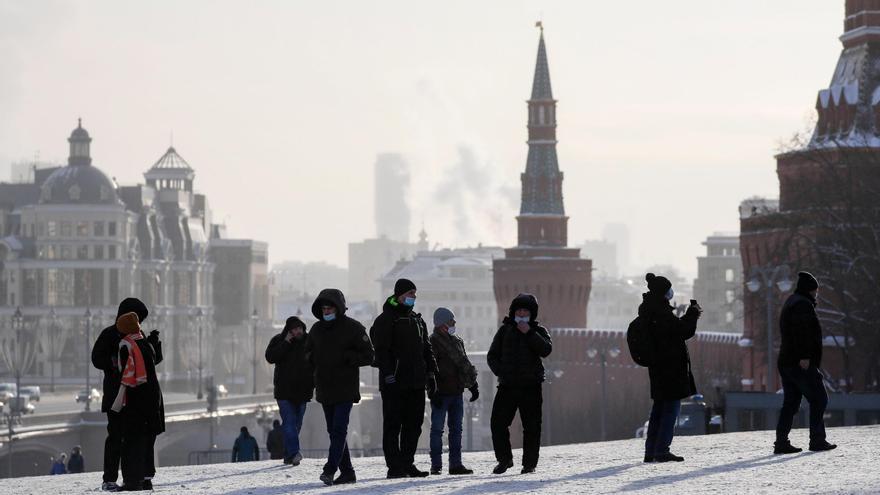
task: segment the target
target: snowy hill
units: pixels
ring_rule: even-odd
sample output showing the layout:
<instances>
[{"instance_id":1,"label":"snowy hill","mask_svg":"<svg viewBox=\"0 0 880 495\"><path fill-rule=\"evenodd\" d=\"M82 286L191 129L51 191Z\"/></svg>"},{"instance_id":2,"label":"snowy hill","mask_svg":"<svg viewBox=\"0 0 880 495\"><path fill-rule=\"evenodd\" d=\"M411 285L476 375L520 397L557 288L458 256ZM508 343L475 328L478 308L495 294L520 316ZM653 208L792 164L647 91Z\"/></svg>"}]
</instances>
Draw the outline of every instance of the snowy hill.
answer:
<instances>
[{"instance_id":1,"label":"snowy hill","mask_svg":"<svg viewBox=\"0 0 880 495\"><path fill-rule=\"evenodd\" d=\"M161 468L155 482L156 491L172 494L272 495L307 492L323 493L428 494L442 493L465 494L487 494L521 492L556 494L638 492L669 493L779 494L784 493L880 493L880 426L829 428L828 439L840 446L833 452L772 456L773 432L753 432L676 438L672 451L687 458L684 463L642 464L642 441L630 440L543 448L537 473L520 476L518 464L503 476L489 474L495 460L490 452L465 454L465 463L478 473L471 476L432 476L424 479L384 480L385 468L382 458L363 458L353 460L359 479L358 484L327 488L317 480L323 461L307 459L298 467L282 467L275 461ZM101 482L100 472L86 474L24 478L0 481L0 493L45 495L95 493ZM791 440L796 446L807 447L807 431L794 430ZM428 459L424 455L416 460L421 468L428 469Z\"/></svg>"}]
</instances>

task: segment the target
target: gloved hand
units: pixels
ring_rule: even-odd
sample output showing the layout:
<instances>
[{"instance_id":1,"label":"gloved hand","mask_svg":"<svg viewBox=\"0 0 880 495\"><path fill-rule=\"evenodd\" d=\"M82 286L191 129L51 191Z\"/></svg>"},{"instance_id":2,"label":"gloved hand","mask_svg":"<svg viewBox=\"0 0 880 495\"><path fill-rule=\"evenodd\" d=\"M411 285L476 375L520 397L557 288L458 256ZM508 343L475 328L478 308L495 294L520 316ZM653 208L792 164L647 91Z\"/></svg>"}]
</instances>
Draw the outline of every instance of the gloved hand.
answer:
<instances>
[{"instance_id":1,"label":"gloved hand","mask_svg":"<svg viewBox=\"0 0 880 495\"><path fill-rule=\"evenodd\" d=\"M428 397L432 399L438 394L438 386L436 378L433 374L429 374L427 378L426 385L426 389Z\"/></svg>"},{"instance_id":2,"label":"gloved hand","mask_svg":"<svg viewBox=\"0 0 880 495\"><path fill-rule=\"evenodd\" d=\"M147 342L154 346L158 345L160 343L159 336L160 332L155 329L150 332L149 336L146 337Z\"/></svg>"},{"instance_id":3,"label":"gloved hand","mask_svg":"<svg viewBox=\"0 0 880 495\"><path fill-rule=\"evenodd\" d=\"M469 389L471 396L469 402L475 402L479 397L479 389L477 384L476 383L471 387Z\"/></svg>"}]
</instances>

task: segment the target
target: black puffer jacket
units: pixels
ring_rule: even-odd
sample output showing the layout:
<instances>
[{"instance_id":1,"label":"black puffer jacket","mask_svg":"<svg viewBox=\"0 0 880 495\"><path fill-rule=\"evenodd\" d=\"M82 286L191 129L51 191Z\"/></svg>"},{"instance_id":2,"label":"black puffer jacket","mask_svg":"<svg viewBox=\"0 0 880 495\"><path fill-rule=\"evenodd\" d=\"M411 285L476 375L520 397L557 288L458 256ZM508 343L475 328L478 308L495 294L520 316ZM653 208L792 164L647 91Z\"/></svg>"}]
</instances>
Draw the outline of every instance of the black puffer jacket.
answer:
<instances>
[{"instance_id":1,"label":"black puffer jacket","mask_svg":"<svg viewBox=\"0 0 880 495\"><path fill-rule=\"evenodd\" d=\"M796 367L801 359L809 359L811 367L820 367L822 359L822 329L815 309L816 303L809 293L796 292L788 298L781 311L780 318L780 325L781 345L778 360L778 367Z\"/></svg>"},{"instance_id":2,"label":"black puffer jacket","mask_svg":"<svg viewBox=\"0 0 880 495\"><path fill-rule=\"evenodd\" d=\"M95 342L92 349L91 358L93 366L104 372L103 385L103 395L101 407L101 412L109 412L118 392L121 381L121 375L118 365L119 344L123 335L117 330L114 318L114 324L104 329ZM147 319L149 312L143 302L135 298L126 298L119 305L116 319L125 313L133 312L137 314L139 320L142 324ZM158 359L156 364L161 361L161 344L158 349L155 349Z\"/></svg>"},{"instance_id":3,"label":"black puffer jacket","mask_svg":"<svg viewBox=\"0 0 880 495\"><path fill-rule=\"evenodd\" d=\"M508 316L504 320L494 338L487 355L488 364L492 372L498 377L500 386L521 387L536 386L545 380L545 371L542 360L552 353L552 341L546 328L540 325L537 320L538 310L537 300L531 294L522 294L513 300ZM530 330L525 333L520 332L514 319L515 308L527 307L531 312Z\"/></svg>"},{"instance_id":4,"label":"black puffer jacket","mask_svg":"<svg viewBox=\"0 0 880 495\"><path fill-rule=\"evenodd\" d=\"M126 404L121 410L124 431L141 432L145 431L149 434L156 435L163 433L165 429L164 402L157 375L155 365L161 361L161 357L146 338L135 341L143 356L146 369L147 382L126 390ZM123 347L119 353L119 362L124 365L128 358L127 348ZM118 390L111 396L115 400Z\"/></svg>"},{"instance_id":5,"label":"black puffer jacket","mask_svg":"<svg viewBox=\"0 0 880 495\"><path fill-rule=\"evenodd\" d=\"M295 338L289 343L285 338L289 331L285 330L271 339L265 352L265 357L268 362L275 365L273 378L274 390L274 398L278 400L285 400L298 404L310 401L313 396L314 384L313 370L305 355L305 350L309 337L305 332L299 339Z\"/></svg>"},{"instance_id":6,"label":"black puffer jacket","mask_svg":"<svg viewBox=\"0 0 880 495\"><path fill-rule=\"evenodd\" d=\"M394 297L390 297L383 306L383 311L375 320L369 332L377 355L373 365L379 369L380 377L380 389L385 390L388 386L385 382L385 377L393 374L396 378L396 388L403 390L425 389L427 381L427 374L437 374L437 366L426 325L420 314L414 312L411 308L399 303Z\"/></svg>"},{"instance_id":7,"label":"black puffer jacket","mask_svg":"<svg viewBox=\"0 0 880 495\"><path fill-rule=\"evenodd\" d=\"M359 384L359 367L371 365L374 356L373 347L364 326L355 320L345 315L346 307L343 293L337 289L324 289L319 294L312 307L312 313L318 320L311 328L305 349L307 359L314 370L314 379L317 401L323 404L356 403L360 401ZM324 321L321 306L330 305L337 309L336 319L330 322Z\"/></svg>"},{"instance_id":8,"label":"black puffer jacket","mask_svg":"<svg viewBox=\"0 0 880 495\"><path fill-rule=\"evenodd\" d=\"M649 367L651 398L655 400L679 400L697 394L686 341L695 335L699 311L692 306L680 319L673 314L673 308L665 298L647 292L638 310L640 316L650 322L651 334L656 350L656 364Z\"/></svg>"}]
</instances>

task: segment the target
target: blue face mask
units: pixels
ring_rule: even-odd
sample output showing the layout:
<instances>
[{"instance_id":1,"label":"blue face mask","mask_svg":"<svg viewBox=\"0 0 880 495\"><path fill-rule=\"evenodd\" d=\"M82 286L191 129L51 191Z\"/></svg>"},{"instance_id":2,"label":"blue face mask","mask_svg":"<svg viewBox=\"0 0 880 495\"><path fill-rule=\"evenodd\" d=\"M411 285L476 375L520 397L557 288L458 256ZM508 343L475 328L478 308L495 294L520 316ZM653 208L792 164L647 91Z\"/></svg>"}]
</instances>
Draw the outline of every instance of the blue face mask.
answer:
<instances>
[{"instance_id":1,"label":"blue face mask","mask_svg":"<svg viewBox=\"0 0 880 495\"><path fill-rule=\"evenodd\" d=\"M334 321L336 318L336 314L334 313L330 313L332 314L324 314L323 317L324 321L331 322L329 321Z\"/></svg>"},{"instance_id":2,"label":"blue face mask","mask_svg":"<svg viewBox=\"0 0 880 495\"><path fill-rule=\"evenodd\" d=\"M665 298L668 300L672 300L674 297L674 290L671 288L670 288L665 295Z\"/></svg>"},{"instance_id":3,"label":"blue face mask","mask_svg":"<svg viewBox=\"0 0 880 495\"><path fill-rule=\"evenodd\" d=\"M411 307L415 305L416 299L415 297L406 297L404 300L404 305Z\"/></svg>"},{"instance_id":4,"label":"blue face mask","mask_svg":"<svg viewBox=\"0 0 880 495\"><path fill-rule=\"evenodd\" d=\"M515 320L516 323L529 323L530 319L530 317L523 317L515 316L514 320Z\"/></svg>"}]
</instances>

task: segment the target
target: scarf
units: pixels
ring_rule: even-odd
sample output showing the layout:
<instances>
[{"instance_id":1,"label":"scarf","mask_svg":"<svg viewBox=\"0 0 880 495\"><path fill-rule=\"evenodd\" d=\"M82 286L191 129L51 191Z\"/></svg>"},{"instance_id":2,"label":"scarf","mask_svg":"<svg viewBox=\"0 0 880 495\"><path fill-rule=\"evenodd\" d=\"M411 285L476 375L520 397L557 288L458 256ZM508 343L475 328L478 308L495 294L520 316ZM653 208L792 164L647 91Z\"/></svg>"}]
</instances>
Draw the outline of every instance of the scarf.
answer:
<instances>
[{"instance_id":1,"label":"scarf","mask_svg":"<svg viewBox=\"0 0 880 495\"><path fill-rule=\"evenodd\" d=\"M136 341L143 339L142 333L136 333L125 336L120 342L119 347L120 354L123 349L127 349L127 361L123 364L120 358L120 365L122 373L122 377L119 390L116 398L110 409L118 413L126 404L126 387L133 388L143 384L147 382L147 375L145 363L143 355Z\"/></svg>"}]
</instances>

